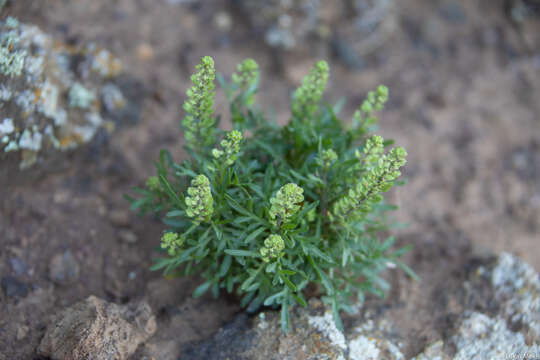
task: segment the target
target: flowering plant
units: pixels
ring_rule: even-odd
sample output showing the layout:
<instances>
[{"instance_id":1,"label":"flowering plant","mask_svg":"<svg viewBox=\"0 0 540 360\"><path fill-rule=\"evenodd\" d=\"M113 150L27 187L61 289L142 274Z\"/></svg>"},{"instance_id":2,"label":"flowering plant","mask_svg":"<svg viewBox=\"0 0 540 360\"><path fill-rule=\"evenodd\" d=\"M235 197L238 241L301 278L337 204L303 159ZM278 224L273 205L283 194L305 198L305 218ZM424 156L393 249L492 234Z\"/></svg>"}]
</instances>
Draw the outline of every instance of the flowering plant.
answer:
<instances>
[{"instance_id":1,"label":"flowering plant","mask_svg":"<svg viewBox=\"0 0 540 360\"><path fill-rule=\"evenodd\" d=\"M160 161L156 163L157 175L149 178L145 188L136 189L140 196L131 200L133 209L163 215L166 228L161 239L161 248L167 256L158 260L152 268L184 275L199 274L206 280L194 290L194 296L199 296L209 290L216 296L223 290L241 296L241 304L253 312L263 305L281 307L283 331L290 329L288 308L295 303L306 306L306 295L322 295L322 300L331 306L337 326L341 328L339 310L351 310L350 301L369 292L382 295L389 285L378 275L380 271L393 263L415 276L398 258L406 249L392 250L393 236L381 241L378 236L386 227L385 212L395 208L384 202L383 194L395 184L405 160L406 152L401 146L386 150L393 142L368 133L376 121L374 113L382 108L388 97L388 89L382 85L369 94L354 116L352 125L347 129L337 116L340 106L328 106L322 99L328 76L328 66L322 60L315 65L292 96L290 121L284 128L266 119L254 104L259 82L258 66L252 59L244 60L230 82L217 75L229 102L234 131L225 132L217 128L213 110L215 69L211 57L204 57L192 78L193 86L188 92L184 108L187 114L183 122L189 159L181 163L174 162L167 151L161 151Z\"/></svg>"}]
</instances>

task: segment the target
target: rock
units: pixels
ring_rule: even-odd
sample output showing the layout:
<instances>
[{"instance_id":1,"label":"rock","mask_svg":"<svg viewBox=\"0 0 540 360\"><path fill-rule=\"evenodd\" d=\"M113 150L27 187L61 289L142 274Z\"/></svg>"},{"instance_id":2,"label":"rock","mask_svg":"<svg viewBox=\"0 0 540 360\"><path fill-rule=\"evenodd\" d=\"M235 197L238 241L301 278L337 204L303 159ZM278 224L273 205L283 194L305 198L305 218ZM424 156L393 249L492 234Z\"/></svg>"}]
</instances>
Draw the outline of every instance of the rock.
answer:
<instances>
[{"instance_id":1,"label":"rock","mask_svg":"<svg viewBox=\"0 0 540 360\"><path fill-rule=\"evenodd\" d=\"M19 325L17 329L16 337L18 341L25 339L29 331L29 327L25 325Z\"/></svg>"},{"instance_id":2,"label":"rock","mask_svg":"<svg viewBox=\"0 0 540 360\"><path fill-rule=\"evenodd\" d=\"M148 304L144 302L122 306L107 302L94 296L90 297L58 313L48 327L38 349L38 353L42 356L49 357L54 360L68 359L72 360L105 359L113 359L124 360L134 353L138 346L152 336L156 330L156 321Z\"/></svg>"},{"instance_id":3,"label":"rock","mask_svg":"<svg viewBox=\"0 0 540 360\"><path fill-rule=\"evenodd\" d=\"M24 261L19 258L10 258L9 261L11 267L17 276L19 276L27 273L29 269L28 266Z\"/></svg>"},{"instance_id":4,"label":"rock","mask_svg":"<svg viewBox=\"0 0 540 360\"><path fill-rule=\"evenodd\" d=\"M507 253L503 253L499 257L494 268L491 272L491 283L495 291L495 298L500 304L502 316L511 324L513 328L520 328L529 334L534 337L535 341L540 344L540 276L531 266L523 262L519 258Z\"/></svg>"},{"instance_id":5,"label":"rock","mask_svg":"<svg viewBox=\"0 0 540 360\"><path fill-rule=\"evenodd\" d=\"M109 219L112 225L119 227L125 227L129 226L130 222L130 215L128 211L126 210L121 210L118 209L110 211L109 215Z\"/></svg>"},{"instance_id":6,"label":"rock","mask_svg":"<svg viewBox=\"0 0 540 360\"><path fill-rule=\"evenodd\" d=\"M313 41L325 43L331 38L335 39L329 45L346 61L346 65L356 69L360 67L360 57L366 55L382 45L397 28L397 20L395 14L395 0L376 0L325 2L317 0L277 0L263 1L238 0L233 3L238 6L250 24L254 31L264 34L265 41L269 46L301 53L303 49L315 53L318 46L314 46Z\"/></svg>"},{"instance_id":7,"label":"rock","mask_svg":"<svg viewBox=\"0 0 540 360\"><path fill-rule=\"evenodd\" d=\"M464 10L461 4L457 1L446 1L441 4L439 10L440 14L444 19L450 23L455 24L462 24L466 22L467 18Z\"/></svg>"},{"instance_id":8,"label":"rock","mask_svg":"<svg viewBox=\"0 0 540 360\"><path fill-rule=\"evenodd\" d=\"M455 314L447 325L441 339L429 343L411 360L487 359L524 358L524 354L540 354L539 322L540 318L540 281L538 273L530 266L513 255L504 253L496 257L487 258L480 264L476 258L471 259L471 270L460 293L453 301L461 301L463 305L459 314ZM280 317L277 312L269 311L263 312L253 319L249 319L244 315L239 316L212 338L194 345L183 354L182 359L234 359L257 360L290 359L389 360L404 360L412 339L399 331L399 324L392 322L390 312L375 311L372 316L369 309L361 309L361 317L349 318L345 334L337 330L330 311L318 301L311 300L307 309L295 307L290 311L292 328L287 336L280 330ZM484 300L477 301L478 296Z\"/></svg>"},{"instance_id":9,"label":"rock","mask_svg":"<svg viewBox=\"0 0 540 360\"><path fill-rule=\"evenodd\" d=\"M60 42L31 24L24 24L9 16L5 21L0 21L0 125L0 152L5 155L1 157L0 186L3 181L11 183L17 182L14 175L19 173L19 169L27 169L38 163L50 164L61 163L61 153L91 141L100 130L113 131L121 115L137 118L141 103L142 93L132 94L134 87L124 88L125 78L120 61L107 50L93 43L77 46Z\"/></svg>"},{"instance_id":10,"label":"rock","mask_svg":"<svg viewBox=\"0 0 540 360\"><path fill-rule=\"evenodd\" d=\"M455 356L455 360L484 359L489 359L504 358L512 354L533 353L537 354L540 350L540 346L527 346L523 334L514 332L507 328L506 321L500 317L491 318L487 315L475 312L467 313L457 333L452 339L455 345L458 350Z\"/></svg>"},{"instance_id":11,"label":"rock","mask_svg":"<svg viewBox=\"0 0 540 360\"><path fill-rule=\"evenodd\" d=\"M334 55L342 64L351 69L362 69L364 66L364 62L357 52L351 47L349 43L336 36L331 39L330 44L332 50Z\"/></svg>"},{"instance_id":12,"label":"rock","mask_svg":"<svg viewBox=\"0 0 540 360\"><path fill-rule=\"evenodd\" d=\"M133 244L137 242L138 240L138 236L133 232L129 230L120 230L118 233L119 238L124 242L128 243L129 244Z\"/></svg>"},{"instance_id":13,"label":"rock","mask_svg":"<svg viewBox=\"0 0 540 360\"><path fill-rule=\"evenodd\" d=\"M77 281L79 277L80 269L78 262L72 254L71 251L67 250L62 254L58 254L53 257L49 265L49 278L54 282L59 285L68 285L73 283Z\"/></svg>"},{"instance_id":14,"label":"rock","mask_svg":"<svg viewBox=\"0 0 540 360\"><path fill-rule=\"evenodd\" d=\"M331 314L327 312L321 307L319 302L312 301L308 310L297 308L291 311L291 322L293 329L287 336L282 333L279 313L270 311L262 313L253 320L247 320L244 314L228 326L224 327L211 341L205 342L187 351L181 358L187 360L194 359L210 359L223 360L231 358L256 360L269 359L304 359L317 358L333 360L344 360L347 352L347 343L345 337L334 325Z\"/></svg>"},{"instance_id":15,"label":"rock","mask_svg":"<svg viewBox=\"0 0 540 360\"><path fill-rule=\"evenodd\" d=\"M151 45L147 43L142 43L137 46L136 51L136 55L138 59L144 62L148 62L154 58L155 52Z\"/></svg>"},{"instance_id":16,"label":"rock","mask_svg":"<svg viewBox=\"0 0 540 360\"><path fill-rule=\"evenodd\" d=\"M27 285L23 283L16 278L11 276L3 276L1 282L1 286L4 292L7 297L16 297L23 298L27 296L29 291Z\"/></svg>"}]
</instances>

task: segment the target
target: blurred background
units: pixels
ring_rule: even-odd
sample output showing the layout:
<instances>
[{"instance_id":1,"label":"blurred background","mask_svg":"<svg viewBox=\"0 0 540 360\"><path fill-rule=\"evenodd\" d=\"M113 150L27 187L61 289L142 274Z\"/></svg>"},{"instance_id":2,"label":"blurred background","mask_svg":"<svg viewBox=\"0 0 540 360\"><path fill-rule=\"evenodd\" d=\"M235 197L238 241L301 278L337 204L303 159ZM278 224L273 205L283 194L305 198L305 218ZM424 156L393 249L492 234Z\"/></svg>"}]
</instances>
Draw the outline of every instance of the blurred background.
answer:
<instances>
[{"instance_id":1,"label":"blurred background","mask_svg":"<svg viewBox=\"0 0 540 360\"><path fill-rule=\"evenodd\" d=\"M190 85L189 77L202 55L213 56L218 71L228 77L243 58L252 57L262 66L258 106L273 112L281 124L289 117L289 96L316 60L328 60L331 72L326 98L330 103L346 98L342 119L348 122L368 91L383 83L390 88L390 100L379 116L379 133L407 149L409 155L405 173L408 184L393 191L390 198L401 207L394 216L409 226L395 231L401 244L415 245L405 261L422 276L424 283L443 281L445 274L458 270L463 255L510 251L540 270L540 0L261 0L6 0L0 17L15 16L21 23L36 25L59 46L81 47L92 43L109 50L122 63L124 93L133 93L133 108L113 120L115 131L97 132L86 145L61 157L60 171L48 172L45 163L37 162L27 175L8 173L1 190L0 227L1 231L0 269L5 300L8 287L15 298L26 300L26 305L13 305L19 312L4 316L7 332L29 342L13 351L29 354L40 337L31 331L42 323L46 313L94 293L120 303L151 292L167 299L160 291L159 275L147 271L162 227L156 220L135 218L128 210L122 195L154 173L152 163L164 147L181 159L183 138L180 128L185 91ZM187 335L186 342L209 335L236 311L236 306L208 301L197 335ZM218 89L217 112L223 114L222 126L229 126L224 96ZM189 293L191 282L182 279L183 290L164 290L170 297ZM54 276L72 279L69 288ZM60 275L54 273L56 263L60 263ZM79 71L80 82L88 81Z\"/></svg>"}]
</instances>

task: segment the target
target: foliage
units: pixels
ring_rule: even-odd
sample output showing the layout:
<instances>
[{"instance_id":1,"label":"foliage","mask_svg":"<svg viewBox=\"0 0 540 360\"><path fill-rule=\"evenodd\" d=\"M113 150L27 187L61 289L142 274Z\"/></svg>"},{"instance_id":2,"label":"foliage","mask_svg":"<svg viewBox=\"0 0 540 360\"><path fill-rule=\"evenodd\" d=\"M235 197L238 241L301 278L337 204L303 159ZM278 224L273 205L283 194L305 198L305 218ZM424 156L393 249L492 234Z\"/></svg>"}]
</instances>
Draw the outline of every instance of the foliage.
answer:
<instances>
[{"instance_id":1,"label":"foliage","mask_svg":"<svg viewBox=\"0 0 540 360\"><path fill-rule=\"evenodd\" d=\"M253 104L259 81L258 65L250 59L243 62L230 82L217 75L229 102L234 131L224 132L214 125L217 119L212 117L214 67L212 59L206 56L197 68L184 108L188 112L184 121L187 150L191 156L182 163L175 163L167 151L161 151L160 161L156 163L157 175L148 179L146 187L135 190L141 195L131 199L133 209L162 215L167 228L161 240L161 247L169 256L158 260L152 269L163 269L166 274L200 274L205 280L193 293L197 297L209 290L216 296L222 291L240 295L242 305L253 312L263 305L281 307L283 331L289 330L288 308L295 303L305 306L307 296L322 295L322 300L332 306L336 323L341 328L339 310L351 311L350 302L356 297L362 300L366 292L382 296L389 286L378 274L389 266L398 265L414 277L412 271L397 259L406 249L392 250L393 236L381 241L377 236L387 228L385 212L396 208L385 203L382 195L394 185L405 162L406 151L400 147L384 150L393 143L368 132L375 122L374 112L382 108L388 97L388 89L382 86L371 92L355 115L352 127L347 129L337 115L339 106L331 107L321 101L328 77L328 65L319 61L292 96L292 117L284 128L267 119Z\"/></svg>"}]
</instances>

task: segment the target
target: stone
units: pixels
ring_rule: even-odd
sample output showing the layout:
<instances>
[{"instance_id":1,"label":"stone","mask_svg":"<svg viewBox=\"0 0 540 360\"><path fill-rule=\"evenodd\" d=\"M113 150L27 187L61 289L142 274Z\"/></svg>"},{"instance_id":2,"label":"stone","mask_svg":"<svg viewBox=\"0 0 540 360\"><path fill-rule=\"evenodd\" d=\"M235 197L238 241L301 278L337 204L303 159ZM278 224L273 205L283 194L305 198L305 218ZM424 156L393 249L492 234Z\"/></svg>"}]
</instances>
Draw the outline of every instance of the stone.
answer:
<instances>
[{"instance_id":1,"label":"stone","mask_svg":"<svg viewBox=\"0 0 540 360\"><path fill-rule=\"evenodd\" d=\"M233 3L239 7L249 23L255 31L264 33L265 42L272 47L301 53L305 50L315 54L320 47L314 45L322 44L333 48L340 60L344 60L345 65L357 70L362 67L361 57L367 55L383 45L398 28L397 23L396 8L397 0L372 0L327 2L316 0L303 0L291 1L275 0L263 1L238 0Z\"/></svg>"},{"instance_id":2,"label":"stone","mask_svg":"<svg viewBox=\"0 0 540 360\"><path fill-rule=\"evenodd\" d=\"M345 333L340 332L334 324L331 311L319 301L311 299L308 308L293 307L290 311L291 330L288 335L281 332L279 312L266 311L251 319L241 314L212 338L194 345L185 351L181 359L239 359L252 360L287 359L292 360L311 359L358 360L406 360L406 350L411 344L407 342L405 334L399 332L399 324L393 323L388 312L372 312L368 309L360 308L360 316L356 315L354 320L349 317ZM473 360L515 358L525 358L527 354L540 355L540 338L538 334L540 315L540 279L538 273L530 266L514 255L503 253L498 256L485 257L482 263L478 263L478 258L472 258L471 264L477 264L475 270L469 273L463 284L462 295L463 308L446 327L447 331L442 334L442 338L425 344L423 350L410 360ZM457 302L460 295L455 294Z\"/></svg>"},{"instance_id":3,"label":"stone","mask_svg":"<svg viewBox=\"0 0 540 360\"><path fill-rule=\"evenodd\" d=\"M27 285L20 281L16 278L12 276L3 276L1 282L1 286L4 292L7 297L14 297L23 298L27 296L29 291Z\"/></svg>"},{"instance_id":4,"label":"stone","mask_svg":"<svg viewBox=\"0 0 540 360\"><path fill-rule=\"evenodd\" d=\"M12 17L8 17L0 23L0 88L0 153L5 154L1 158L0 184L18 182L18 178L28 178L28 174L16 176L23 169L33 168L35 164L44 164L33 172L54 165L62 167L62 153L92 141L100 131L112 132L119 123L118 118L137 119L142 101L142 92L132 93L138 87L129 87L125 79L130 77L123 72L120 60L107 50L93 43L74 46L58 40L31 24L22 23Z\"/></svg>"},{"instance_id":5,"label":"stone","mask_svg":"<svg viewBox=\"0 0 540 360\"><path fill-rule=\"evenodd\" d=\"M18 341L25 339L29 331L29 327L25 325L19 325L17 329L16 337Z\"/></svg>"},{"instance_id":6,"label":"stone","mask_svg":"<svg viewBox=\"0 0 540 360\"><path fill-rule=\"evenodd\" d=\"M129 244L133 244L137 242L138 240L138 236L133 232L129 230L120 230L118 233L119 238L124 242L128 243Z\"/></svg>"},{"instance_id":7,"label":"stone","mask_svg":"<svg viewBox=\"0 0 540 360\"><path fill-rule=\"evenodd\" d=\"M156 331L156 320L147 302L134 303L126 305L119 305L107 302L94 296L90 296L86 300L79 302L55 315L48 327L38 349L38 353L42 356L49 357L54 360L68 360L111 359L124 360L134 353L139 345L151 337Z\"/></svg>"},{"instance_id":8,"label":"stone","mask_svg":"<svg viewBox=\"0 0 540 360\"><path fill-rule=\"evenodd\" d=\"M67 250L62 254L58 254L53 257L49 265L49 278L54 282L59 285L67 285L72 284L78 280L80 272L80 268L78 263L71 251Z\"/></svg>"},{"instance_id":9,"label":"stone","mask_svg":"<svg viewBox=\"0 0 540 360\"><path fill-rule=\"evenodd\" d=\"M25 262L19 258L15 257L16 258L10 258L9 261L11 267L14 272L17 276L19 276L27 273L29 269L28 265Z\"/></svg>"},{"instance_id":10,"label":"stone","mask_svg":"<svg viewBox=\"0 0 540 360\"><path fill-rule=\"evenodd\" d=\"M112 225L116 226L117 227L126 227L130 225L130 215L128 211L126 210L121 210L117 209L109 212L109 219Z\"/></svg>"}]
</instances>

